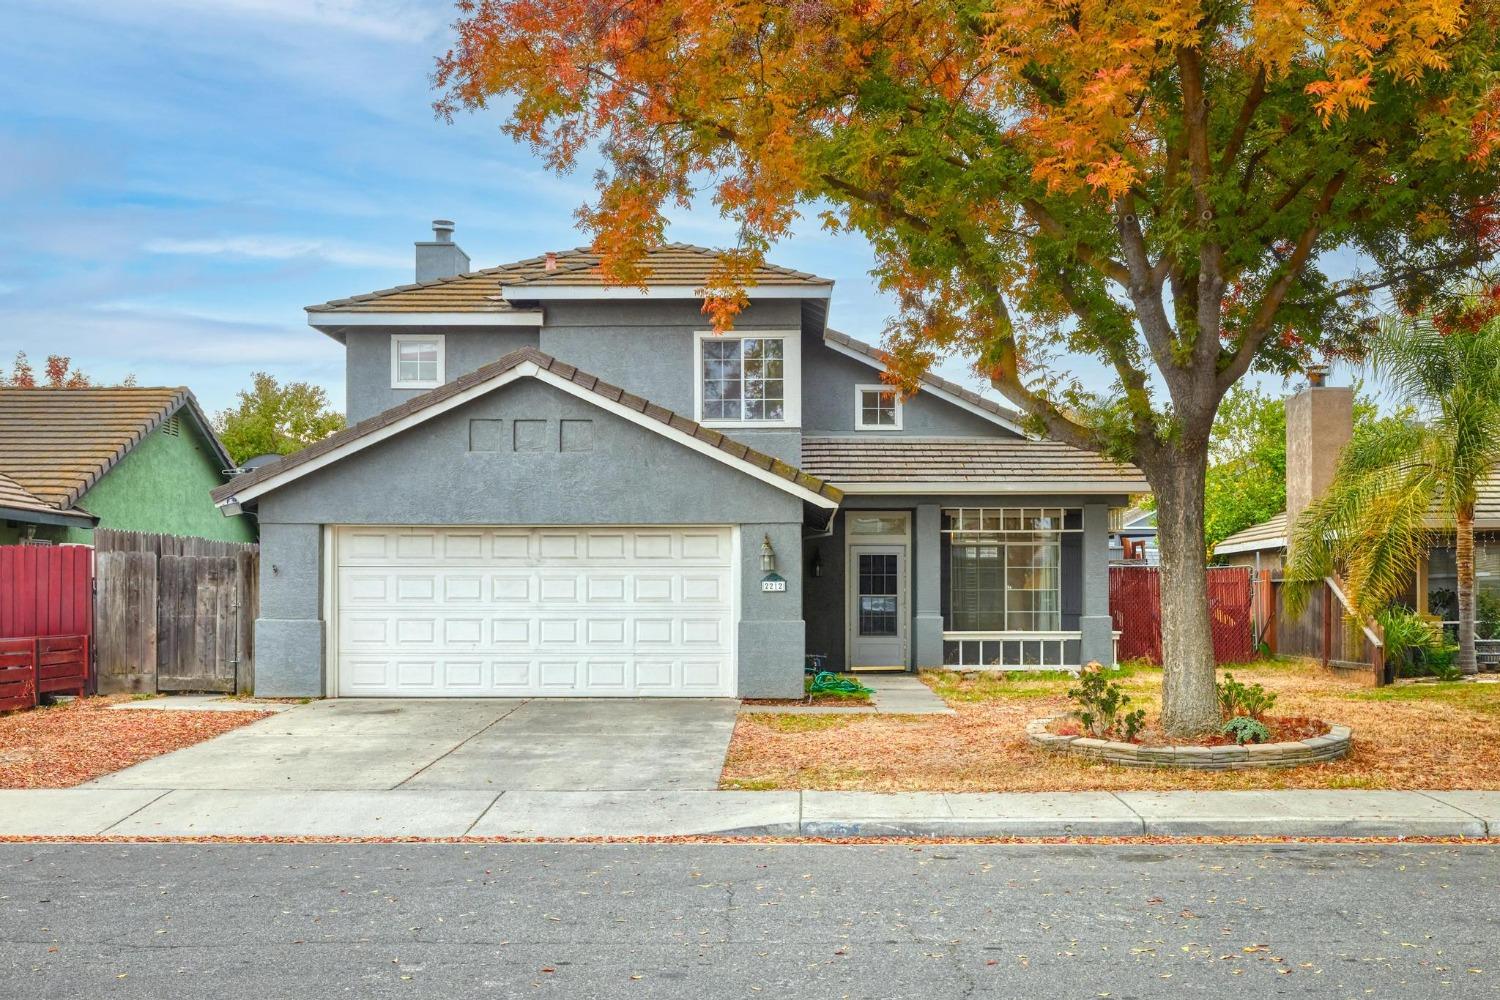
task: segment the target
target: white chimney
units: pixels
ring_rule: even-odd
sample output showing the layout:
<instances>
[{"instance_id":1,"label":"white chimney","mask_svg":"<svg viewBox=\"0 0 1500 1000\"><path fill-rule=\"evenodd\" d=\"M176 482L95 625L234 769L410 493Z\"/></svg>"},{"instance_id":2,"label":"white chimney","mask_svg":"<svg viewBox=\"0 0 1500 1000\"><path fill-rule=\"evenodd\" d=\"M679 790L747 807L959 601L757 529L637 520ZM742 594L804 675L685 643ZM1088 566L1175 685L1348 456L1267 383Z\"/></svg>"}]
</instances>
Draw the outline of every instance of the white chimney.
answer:
<instances>
[{"instance_id":1,"label":"white chimney","mask_svg":"<svg viewBox=\"0 0 1500 1000\"><path fill-rule=\"evenodd\" d=\"M415 280L420 283L452 277L470 272L470 258L452 239L454 223L448 220L440 219L432 221L433 240L415 242Z\"/></svg>"}]
</instances>

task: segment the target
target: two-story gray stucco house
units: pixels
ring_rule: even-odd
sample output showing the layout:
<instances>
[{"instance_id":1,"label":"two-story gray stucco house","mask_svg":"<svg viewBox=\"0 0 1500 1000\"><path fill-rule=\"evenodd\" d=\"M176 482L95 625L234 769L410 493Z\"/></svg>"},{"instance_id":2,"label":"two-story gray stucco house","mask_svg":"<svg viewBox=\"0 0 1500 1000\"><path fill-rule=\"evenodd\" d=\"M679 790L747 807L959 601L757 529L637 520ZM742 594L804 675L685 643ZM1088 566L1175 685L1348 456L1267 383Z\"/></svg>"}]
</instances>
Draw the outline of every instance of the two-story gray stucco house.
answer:
<instances>
[{"instance_id":1,"label":"two-story gray stucco house","mask_svg":"<svg viewBox=\"0 0 1500 1000\"><path fill-rule=\"evenodd\" d=\"M262 543L261 616L257 623L257 688L262 695L421 696L800 696L805 654L823 653L833 668L1056 667L1113 659L1107 583L1109 511L1146 487L1139 473L1083 451L1022 435L1013 412L936 376L905 401L883 386L881 352L828 327L830 280L770 265L760 270L732 334L714 335L702 312L702 289L714 263L713 251L673 244L650 255L647 289L605 284L595 255L577 249L474 272L443 221L417 247L417 283L309 307L309 323L347 348L348 429L279 462L240 476L213 494L225 512L257 511Z\"/></svg>"}]
</instances>

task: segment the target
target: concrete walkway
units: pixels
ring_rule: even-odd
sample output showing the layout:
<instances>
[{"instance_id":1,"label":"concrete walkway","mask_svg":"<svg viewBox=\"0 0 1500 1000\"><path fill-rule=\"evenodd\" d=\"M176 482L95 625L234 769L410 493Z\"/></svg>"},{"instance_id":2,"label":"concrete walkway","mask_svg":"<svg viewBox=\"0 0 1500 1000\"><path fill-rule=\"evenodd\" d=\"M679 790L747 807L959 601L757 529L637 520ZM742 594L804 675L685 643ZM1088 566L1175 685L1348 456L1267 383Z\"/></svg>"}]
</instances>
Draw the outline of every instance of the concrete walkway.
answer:
<instances>
[{"instance_id":1,"label":"concrete walkway","mask_svg":"<svg viewBox=\"0 0 1500 1000\"><path fill-rule=\"evenodd\" d=\"M741 704L741 713L762 714L895 714L914 715L957 714L913 673L860 673L857 679L875 692L868 703L847 705L835 703L778 705Z\"/></svg>"},{"instance_id":2,"label":"concrete walkway","mask_svg":"<svg viewBox=\"0 0 1500 1000\"><path fill-rule=\"evenodd\" d=\"M713 835L852 837L1075 837L1089 836L1500 837L1500 792L1265 791L1114 793L881 794L836 792L652 791L490 791L445 789L321 790L183 788L174 790L93 786L68 789L0 791L0 836L458 837L541 838Z\"/></svg>"}]
</instances>

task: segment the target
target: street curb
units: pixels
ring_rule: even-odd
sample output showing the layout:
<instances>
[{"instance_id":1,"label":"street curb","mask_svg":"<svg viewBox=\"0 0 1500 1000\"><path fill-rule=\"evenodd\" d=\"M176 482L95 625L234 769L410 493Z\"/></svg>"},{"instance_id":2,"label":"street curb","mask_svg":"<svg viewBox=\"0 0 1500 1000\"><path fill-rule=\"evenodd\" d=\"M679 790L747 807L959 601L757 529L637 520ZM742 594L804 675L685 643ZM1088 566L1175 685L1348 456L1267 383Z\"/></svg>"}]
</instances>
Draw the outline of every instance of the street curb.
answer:
<instances>
[{"instance_id":1,"label":"street curb","mask_svg":"<svg viewBox=\"0 0 1500 1000\"><path fill-rule=\"evenodd\" d=\"M0 791L0 836L13 838L117 835L155 837L345 837L460 836L545 839L701 836L780 838L989 838L1030 839L1131 837L1441 838L1500 838L1500 791L1367 791L1277 790L1212 792L926 793L683 791L434 792L414 790L319 792L76 788Z\"/></svg>"}]
</instances>

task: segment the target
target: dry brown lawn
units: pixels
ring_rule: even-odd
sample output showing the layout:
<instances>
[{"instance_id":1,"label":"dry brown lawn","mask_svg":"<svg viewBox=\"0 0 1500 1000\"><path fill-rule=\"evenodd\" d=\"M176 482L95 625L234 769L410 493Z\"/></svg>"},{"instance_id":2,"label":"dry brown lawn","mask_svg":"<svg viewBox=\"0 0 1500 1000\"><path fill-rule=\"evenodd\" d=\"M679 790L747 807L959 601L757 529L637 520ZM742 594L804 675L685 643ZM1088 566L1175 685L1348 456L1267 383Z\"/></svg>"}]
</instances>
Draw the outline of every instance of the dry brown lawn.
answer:
<instances>
[{"instance_id":1,"label":"dry brown lawn","mask_svg":"<svg viewBox=\"0 0 1500 1000\"><path fill-rule=\"evenodd\" d=\"M1034 718L1068 712L1067 675L962 676L949 672L925 672L923 678L959 713L955 716L832 716L740 715L720 782L724 788L895 791L1041 791L1289 788L1476 789L1500 787L1500 683L1411 684L1375 690L1304 661L1269 661L1227 669L1244 683L1257 682L1280 694L1272 715L1312 716L1353 727L1354 751L1343 761L1294 769L1205 772L1176 769L1140 770L1087 762L1030 748L1024 737L1024 725ZM1158 708L1160 671L1150 667L1126 667L1120 676L1134 702L1153 716Z\"/></svg>"},{"instance_id":2,"label":"dry brown lawn","mask_svg":"<svg viewBox=\"0 0 1500 1000\"><path fill-rule=\"evenodd\" d=\"M245 711L111 710L108 706L131 696L92 697L0 716L0 788L66 788L140 762L203 741L267 716L249 704Z\"/></svg>"}]
</instances>

